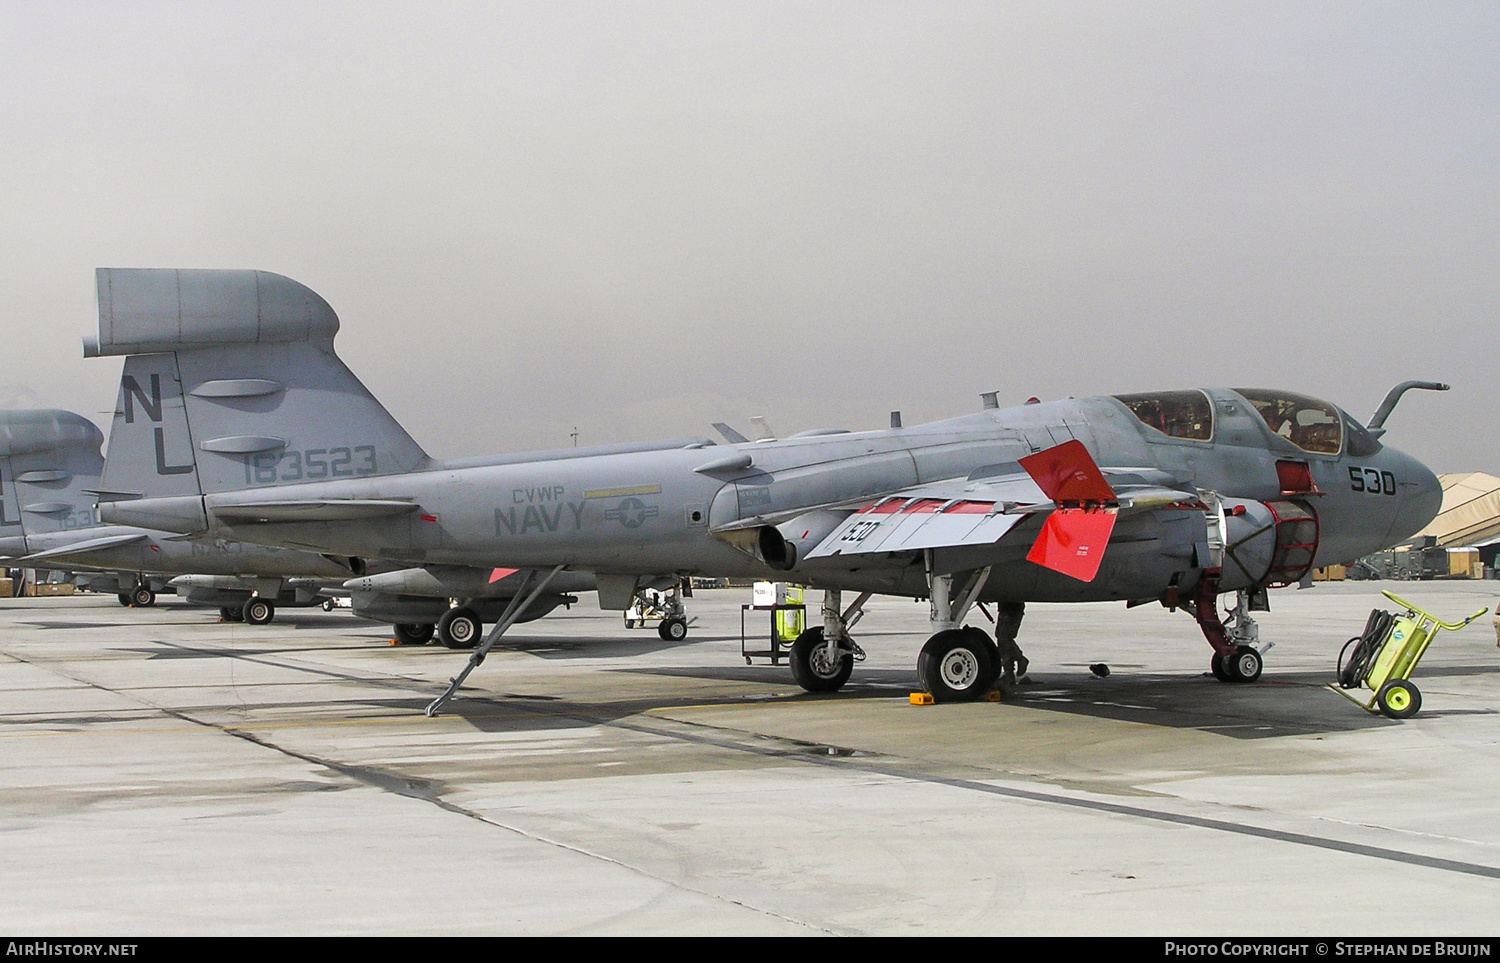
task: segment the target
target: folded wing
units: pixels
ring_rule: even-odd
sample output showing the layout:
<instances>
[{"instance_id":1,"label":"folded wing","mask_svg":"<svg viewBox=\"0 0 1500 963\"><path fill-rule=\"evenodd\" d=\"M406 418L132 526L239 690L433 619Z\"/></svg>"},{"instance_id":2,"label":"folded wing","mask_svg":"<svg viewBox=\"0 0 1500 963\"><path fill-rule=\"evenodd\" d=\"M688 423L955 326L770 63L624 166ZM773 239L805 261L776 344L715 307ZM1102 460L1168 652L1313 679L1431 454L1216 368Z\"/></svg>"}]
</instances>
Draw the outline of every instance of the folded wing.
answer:
<instances>
[{"instance_id":1,"label":"folded wing","mask_svg":"<svg viewBox=\"0 0 1500 963\"><path fill-rule=\"evenodd\" d=\"M1087 582L1096 575L1118 515L1172 506L1198 506L1197 492L1168 486L1130 470L1101 471L1080 441L1074 440L1020 460L1021 471L976 480L960 479L922 485L898 492L855 510L806 556L810 559L996 544L1031 515L1046 514L1046 519L1026 558L1034 563Z\"/></svg>"}]
</instances>

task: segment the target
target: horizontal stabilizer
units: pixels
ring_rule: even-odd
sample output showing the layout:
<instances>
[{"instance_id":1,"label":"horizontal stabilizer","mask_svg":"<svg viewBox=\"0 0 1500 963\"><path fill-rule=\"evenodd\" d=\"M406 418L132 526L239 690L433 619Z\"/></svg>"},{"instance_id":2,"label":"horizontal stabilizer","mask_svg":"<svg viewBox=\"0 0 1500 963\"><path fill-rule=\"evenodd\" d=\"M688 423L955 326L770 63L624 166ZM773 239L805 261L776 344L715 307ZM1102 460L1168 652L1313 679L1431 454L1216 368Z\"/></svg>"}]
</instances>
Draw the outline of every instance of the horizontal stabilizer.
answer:
<instances>
[{"instance_id":1,"label":"horizontal stabilizer","mask_svg":"<svg viewBox=\"0 0 1500 963\"><path fill-rule=\"evenodd\" d=\"M17 560L18 563L29 563L65 557L74 557L115 547L147 539L148 535L144 532L134 532L85 540L35 553Z\"/></svg>"},{"instance_id":2,"label":"horizontal stabilizer","mask_svg":"<svg viewBox=\"0 0 1500 963\"><path fill-rule=\"evenodd\" d=\"M226 522L257 523L283 523L345 521L390 517L417 511L418 505L410 501L377 499L314 499L310 500L283 500L209 505L214 516Z\"/></svg>"}]
</instances>

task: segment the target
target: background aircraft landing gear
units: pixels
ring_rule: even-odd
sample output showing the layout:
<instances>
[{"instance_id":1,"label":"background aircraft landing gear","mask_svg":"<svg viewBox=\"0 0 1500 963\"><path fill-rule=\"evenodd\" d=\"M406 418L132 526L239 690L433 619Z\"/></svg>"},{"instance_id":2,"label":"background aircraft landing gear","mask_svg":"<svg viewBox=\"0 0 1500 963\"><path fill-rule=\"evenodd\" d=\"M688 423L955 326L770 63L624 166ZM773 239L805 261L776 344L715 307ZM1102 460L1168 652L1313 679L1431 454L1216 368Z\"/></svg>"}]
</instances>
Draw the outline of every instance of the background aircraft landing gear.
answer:
<instances>
[{"instance_id":1,"label":"background aircraft landing gear","mask_svg":"<svg viewBox=\"0 0 1500 963\"><path fill-rule=\"evenodd\" d=\"M839 656L835 661L829 658L823 627L819 626L803 631L793 643L789 651L789 662L794 680L807 692L833 692L841 688L848 680L852 672L854 658L852 649L839 647Z\"/></svg>"},{"instance_id":2,"label":"background aircraft landing gear","mask_svg":"<svg viewBox=\"0 0 1500 963\"><path fill-rule=\"evenodd\" d=\"M680 582L665 590L646 588L637 592L624 614L625 628L647 627L650 621L658 621L658 634L663 641L674 642L682 641L688 636L689 624L682 600L683 596L682 583Z\"/></svg>"},{"instance_id":3,"label":"background aircraft landing gear","mask_svg":"<svg viewBox=\"0 0 1500 963\"><path fill-rule=\"evenodd\" d=\"M460 606L448 610L439 620L436 629L439 640L442 644L451 649L473 649L479 642L483 633L483 623L475 611L465 606Z\"/></svg>"},{"instance_id":4,"label":"background aircraft landing gear","mask_svg":"<svg viewBox=\"0 0 1500 963\"><path fill-rule=\"evenodd\" d=\"M413 623L411 624L394 624L393 631L397 640L402 645L425 645L432 640L436 626L431 623Z\"/></svg>"},{"instance_id":5,"label":"background aircraft landing gear","mask_svg":"<svg viewBox=\"0 0 1500 963\"><path fill-rule=\"evenodd\" d=\"M250 598L243 607L243 619L247 624L256 625L266 625L273 621L275 614L274 605L268 600L259 598Z\"/></svg>"}]
</instances>

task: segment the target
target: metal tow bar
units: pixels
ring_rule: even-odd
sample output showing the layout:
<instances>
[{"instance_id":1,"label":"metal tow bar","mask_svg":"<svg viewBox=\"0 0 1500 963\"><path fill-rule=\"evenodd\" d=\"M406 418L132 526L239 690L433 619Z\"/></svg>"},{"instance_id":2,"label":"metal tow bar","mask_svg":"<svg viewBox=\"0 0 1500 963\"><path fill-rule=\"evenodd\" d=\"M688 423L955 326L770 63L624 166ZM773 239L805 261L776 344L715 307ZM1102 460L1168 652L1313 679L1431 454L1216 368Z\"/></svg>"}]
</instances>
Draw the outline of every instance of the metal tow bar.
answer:
<instances>
[{"instance_id":1,"label":"metal tow bar","mask_svg":"<svg viewBox=\"0 0 1500 963\"><path fill-rule=\"evenodd\" d=\"M523 594L536 574L536 570L528 570L517 593L512 599L499 622L494 626L478 648L472 654L468 663L443 694L427 706L423 713L428 717L434 717L442 706L453 696L471 672L483 662L488 652L506 631L517 621L519 617L546 588L554 578L566 566L557 564L523 600Z\"/></svg>"}]
</instances>

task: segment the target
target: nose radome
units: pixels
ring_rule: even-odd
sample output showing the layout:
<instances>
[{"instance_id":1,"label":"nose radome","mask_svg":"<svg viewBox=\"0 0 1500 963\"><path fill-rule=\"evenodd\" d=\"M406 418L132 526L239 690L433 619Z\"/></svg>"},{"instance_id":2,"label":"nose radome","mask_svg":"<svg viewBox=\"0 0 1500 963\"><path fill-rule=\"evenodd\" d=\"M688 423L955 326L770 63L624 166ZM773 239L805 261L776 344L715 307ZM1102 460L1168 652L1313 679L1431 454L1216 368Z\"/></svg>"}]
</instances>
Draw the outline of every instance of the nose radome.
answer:
<instances>
[{"instance_id":1,"label":"nose radome","mask_svg":"<svg viewBox=\"0 0 1500 963\"><path fill-rule=\"evenodd\" d=\"M1402 454L1403 463L1399 474L1398 496L1399 504L1388 538L1391 543L1398 543L1411 537L1431 523L1441 509L1443 498L1442 486L1436 475L1420 461Z\"/></svg>"}]
</instances>

